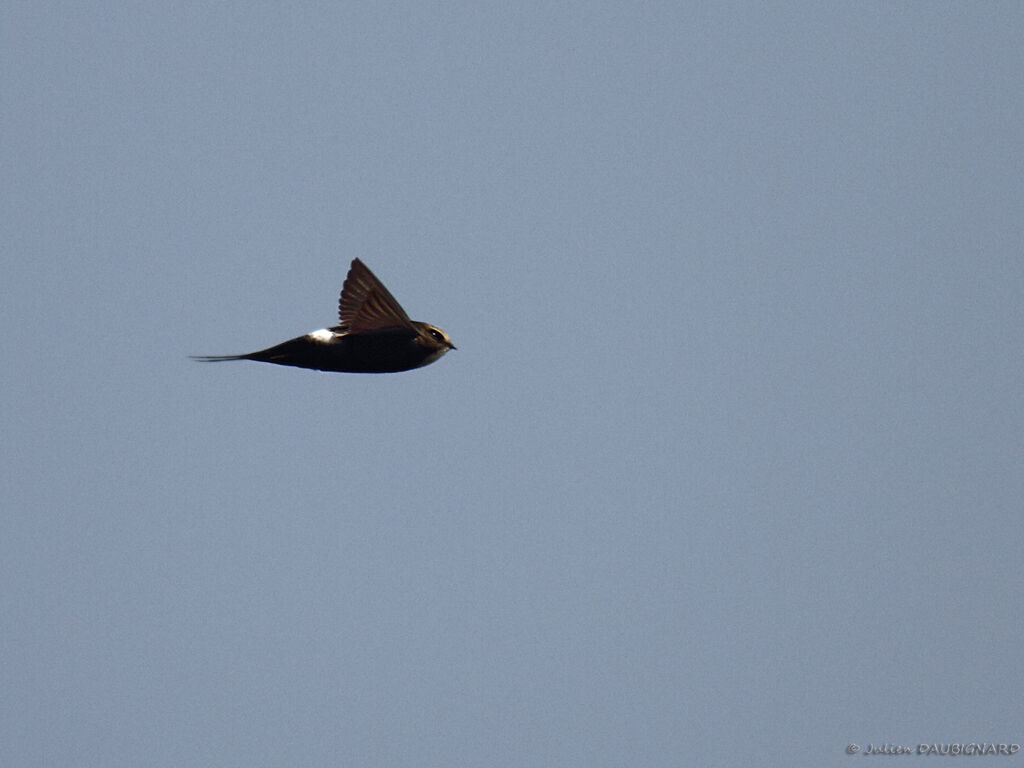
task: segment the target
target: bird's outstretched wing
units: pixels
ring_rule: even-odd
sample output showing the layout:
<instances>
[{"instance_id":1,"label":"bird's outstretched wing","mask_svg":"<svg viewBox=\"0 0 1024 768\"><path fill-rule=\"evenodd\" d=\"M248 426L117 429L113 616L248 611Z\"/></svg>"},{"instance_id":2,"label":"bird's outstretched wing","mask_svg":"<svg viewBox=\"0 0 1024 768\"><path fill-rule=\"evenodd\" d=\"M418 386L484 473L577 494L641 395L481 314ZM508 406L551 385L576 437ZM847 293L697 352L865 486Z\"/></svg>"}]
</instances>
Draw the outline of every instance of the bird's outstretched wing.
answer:
<instances>
[{"instance_id":1,"label":"bird's outstretched wing","mask_svg":"<svg viewBox=\"0 0 1024 768\"><path fill-rule=\"evenodd\" d=\"M381 282L357 257L352 262L339 299L339 313L341 325L349 332L359 332L399 326L414 328L413 323L399 304Z\"/></svg>"}]
</instances>

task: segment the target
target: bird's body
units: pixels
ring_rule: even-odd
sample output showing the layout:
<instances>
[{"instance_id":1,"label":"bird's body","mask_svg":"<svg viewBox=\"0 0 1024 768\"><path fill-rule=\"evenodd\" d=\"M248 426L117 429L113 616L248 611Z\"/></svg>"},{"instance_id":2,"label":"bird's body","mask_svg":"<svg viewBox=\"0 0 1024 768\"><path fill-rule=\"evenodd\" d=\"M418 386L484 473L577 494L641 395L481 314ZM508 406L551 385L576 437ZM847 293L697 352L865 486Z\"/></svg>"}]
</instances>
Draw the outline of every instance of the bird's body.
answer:
<instances>
[{"instance_id":1,"label":"bird's body","mask_svg":"<svg viewBox=\"0 0 1024 768\"><path fill-rule=\"evenodd\" d=\"M404 371L423 366L435 361L454 346L444 331L427 323L412 321L383 285L360 260L354 259L346 278L339 302L341 325L315 331L260 351L238 355L194 357L201 361L249 360L332 372L381 373Z\"/></svg>"}]
</instances>

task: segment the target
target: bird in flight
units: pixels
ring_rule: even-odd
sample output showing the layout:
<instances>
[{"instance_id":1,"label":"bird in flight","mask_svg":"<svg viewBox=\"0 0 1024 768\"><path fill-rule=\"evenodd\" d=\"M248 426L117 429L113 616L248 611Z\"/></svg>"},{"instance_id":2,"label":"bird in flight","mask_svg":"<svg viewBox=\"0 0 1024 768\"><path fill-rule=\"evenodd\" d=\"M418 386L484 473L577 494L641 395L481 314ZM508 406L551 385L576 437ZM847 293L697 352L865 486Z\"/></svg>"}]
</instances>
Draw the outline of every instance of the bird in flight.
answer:
<instances>
[{"instance_id":1,"label":"bird in flight","mask_svg":"<svg viewBox=\"0 0 1024 768\"><path fill-rule=\"evenodd\" d=\"M450 349L456 348L442 329L424 322L412 321L383 284L357 257L352 262L341 292L339 303L340 325L317 330L261 351L238 355L212 356L191 356L196 360L207 362L231 360L249 360L332 372L373 373L399 372L424 366L438 359Z\"/></svg>"}]
</instances>

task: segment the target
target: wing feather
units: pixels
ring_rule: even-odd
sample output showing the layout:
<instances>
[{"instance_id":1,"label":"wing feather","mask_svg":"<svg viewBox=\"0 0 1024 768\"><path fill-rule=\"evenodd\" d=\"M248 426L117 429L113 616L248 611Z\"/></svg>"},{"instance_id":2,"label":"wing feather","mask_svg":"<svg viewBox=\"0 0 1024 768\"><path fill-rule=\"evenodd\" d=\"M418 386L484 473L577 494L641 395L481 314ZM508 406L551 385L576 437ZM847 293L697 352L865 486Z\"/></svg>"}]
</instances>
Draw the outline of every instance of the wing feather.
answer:
<instances>
[{"instance_id":1,"label":"wing feather","mask_svg":"<svg viewBox=\"0 0 1024 768\"><path fill-rule=\"evenodd\" d=\"M357 257L352 262L339 299L339 314L341 325L349 332L358 332L398 326L414 328L412 321L387 289Z\"/></svg>"}]
</instances>

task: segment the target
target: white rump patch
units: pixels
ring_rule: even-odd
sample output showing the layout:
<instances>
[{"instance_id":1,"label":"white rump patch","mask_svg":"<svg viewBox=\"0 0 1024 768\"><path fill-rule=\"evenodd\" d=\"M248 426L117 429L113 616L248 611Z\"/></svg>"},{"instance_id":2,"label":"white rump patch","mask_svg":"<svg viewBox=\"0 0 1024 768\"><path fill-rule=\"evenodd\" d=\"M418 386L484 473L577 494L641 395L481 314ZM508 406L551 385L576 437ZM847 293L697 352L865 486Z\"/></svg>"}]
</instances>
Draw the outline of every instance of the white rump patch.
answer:
<instances>
[{"instance_id":1,"label":"white rump patch","mask_svg":"<svg viewBox=\"0 0 1024 768\"><path fill-rule=\"evenodd\" d=\"M339 335L326 328L314 331L307 334L307 337L315 341L323 343L329 343Z\"/></svg>"}]
</instances>

